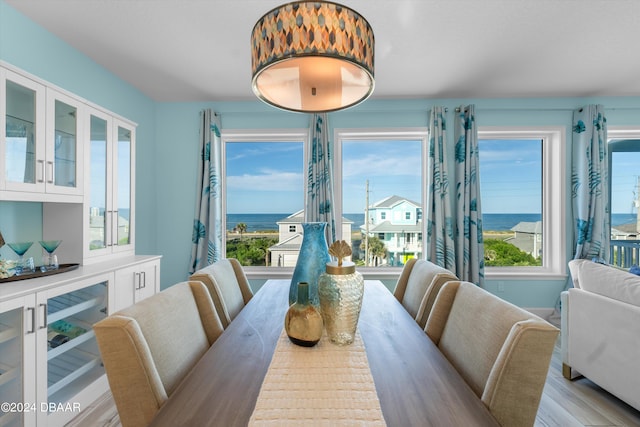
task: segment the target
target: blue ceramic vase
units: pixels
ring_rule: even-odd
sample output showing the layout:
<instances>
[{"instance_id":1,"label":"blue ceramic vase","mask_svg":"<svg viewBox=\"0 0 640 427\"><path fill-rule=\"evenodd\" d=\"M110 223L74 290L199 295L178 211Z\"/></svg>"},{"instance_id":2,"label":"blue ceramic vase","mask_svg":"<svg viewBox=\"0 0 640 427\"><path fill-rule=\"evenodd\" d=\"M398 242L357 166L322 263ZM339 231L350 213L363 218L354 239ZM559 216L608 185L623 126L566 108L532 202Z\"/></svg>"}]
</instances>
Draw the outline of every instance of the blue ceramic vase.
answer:
<instances>
[{"instance_id":1,"label":"blue ceramic vase","mask_svg":"<svg viewBox=\"0 0 640 427\"><path fill-rule=\"evenodd\" d=\"M304 282L308 283L309 289L309 302L316 307L320 307L318 292L318 278L325 270L326 263L331 261L325 234L327 223L323 222L310 222L302 224L303 230L303 239L291 282L289 296L289 305L294 304L297 300L298 282Z\"/></svg>"}]
</instances>

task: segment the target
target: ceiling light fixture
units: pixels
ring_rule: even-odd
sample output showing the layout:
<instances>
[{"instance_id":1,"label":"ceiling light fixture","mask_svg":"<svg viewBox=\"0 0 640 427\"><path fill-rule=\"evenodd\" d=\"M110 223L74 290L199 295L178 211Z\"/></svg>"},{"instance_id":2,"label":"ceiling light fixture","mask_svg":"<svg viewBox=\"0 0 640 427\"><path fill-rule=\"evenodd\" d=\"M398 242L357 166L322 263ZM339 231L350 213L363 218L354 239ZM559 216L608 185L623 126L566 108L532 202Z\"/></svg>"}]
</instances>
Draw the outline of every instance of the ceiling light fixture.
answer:
<instances>
[{"instance_id":1,"label":"ceiling light fixture","mask_svg":"<svg viewBox=\"0 0 640 427\"><path fill-rule=\"evenodd\" d=\"M371 26L360 14L345 6L330 2L297 1L280 6L265 14L255 25L251 34L252 86L254 93L262 100L269 104L287 110L301 112L329 112L351 107L367 99L374 90L374 35Z\"/></svg>"}]
</instances>

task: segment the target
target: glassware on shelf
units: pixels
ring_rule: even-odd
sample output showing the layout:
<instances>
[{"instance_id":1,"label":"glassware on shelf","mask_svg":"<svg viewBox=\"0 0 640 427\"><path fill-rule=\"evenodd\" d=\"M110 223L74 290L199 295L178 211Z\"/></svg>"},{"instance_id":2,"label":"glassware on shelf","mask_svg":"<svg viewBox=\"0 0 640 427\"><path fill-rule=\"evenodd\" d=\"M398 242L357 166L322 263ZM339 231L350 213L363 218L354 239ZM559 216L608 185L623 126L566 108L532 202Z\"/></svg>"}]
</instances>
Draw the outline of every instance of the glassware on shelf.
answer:
<instances>
[{"instance_id":1,"label":"glassware on shelf","mask_svg":"<svg viewBox=\"0 0 640 427\"><path fill-rule=\"evenodd\" d=\"M33 272L35 269L34 265L33 258L29 258L25 260L24 255L29 249L32 246L33 242L15 242L6 244L19 256L19 260L15 268L16 275L24 273Z\"/></svg>"},{"instance_id":2,"label":"glassware on shelf","mask_svg":"<svg viewBox=\"0 0 640 427\"><path fill-rule=\"evenodd\" d=\"M58 248L62 240L48 240L46 241L39 241L40 244L47 253L47 255L43 256L43 263L42 267L43 271L54 270L59 267L57 256L52 253Z\"/></svg>"}]
</instances>

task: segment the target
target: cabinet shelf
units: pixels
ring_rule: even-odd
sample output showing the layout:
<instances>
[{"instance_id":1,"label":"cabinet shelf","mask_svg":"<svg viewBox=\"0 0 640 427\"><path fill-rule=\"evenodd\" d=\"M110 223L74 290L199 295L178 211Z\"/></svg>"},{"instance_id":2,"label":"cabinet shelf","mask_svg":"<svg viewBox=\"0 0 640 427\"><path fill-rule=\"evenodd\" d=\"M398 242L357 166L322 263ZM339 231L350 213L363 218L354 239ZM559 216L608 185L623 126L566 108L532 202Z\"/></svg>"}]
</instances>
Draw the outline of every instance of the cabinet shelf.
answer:
<instances>
[{"instance_id":1,"label":"cabinet shelf","mask_svg":"<svg viewBox=\"0 0 640 427\"><path fill-rule=\"evenodd\" d=\"M48 370L48 395L50 396L56 393L76 380L96 369L100 369L101 373L104 373L99 356L76 348L73 348L61 354L57 357L49 361Z\"/></svg>"},{"instance_id":2,"label":"cabinet shelf","mask_svg":"<svg viewBox=\"0 0 640 427\"><path fill-rule=\"evenodd\" d=\"M88 330L87 332L61 345L54 348L49 349L47 353L47 359L51 360L72 349L85 342L86 342L95 337L95 334L93 330Z\"/></svg>"},{"instance_id":3,"label":"cabinet shelf","mask_svg":"<svg viewBox=\"0 0 640 427\"><path fill-rule=\"evenodd\" d=\"M6 342L18 336L18 331L16 328L0 323L0 343Z\"/></svg>"},{"instance_id":4,"label":"cabinet shelf","mask_svg":"<svg viewBox=\"0 0 640 427\"><path fill-rule=\"evenodd\" d=\"M1 413L0 416L0 425L2 426L21 425L18 422L20 415L18 412L7 412L5 413Z\"/></svg>"},{"instance_id":5,"label":"cabinet shelf","mask_svg":"<svg viewBox=\"0 0 640 427\"><path fill-rule=\"evenodd\" d=\"M72 316L77 313L84 311L97 306L103 306L105 297L104 295L96 295L93 293L85 291L76 291L71 293L49 299L48 304L48 309L47 322L50 324L58 320Z\"/></svg>"},{"instance_id":6,"label":"cabinet shelf","mask_svg":"<svg viewBox=\"0 0 640 427\"><path fill-rule=\"evenodd\" d=\"M20 369L15 367L7 366L9 365L0 364L0 387L4 385L17 378L20 371Z\"/></svg>"}]
</instances>

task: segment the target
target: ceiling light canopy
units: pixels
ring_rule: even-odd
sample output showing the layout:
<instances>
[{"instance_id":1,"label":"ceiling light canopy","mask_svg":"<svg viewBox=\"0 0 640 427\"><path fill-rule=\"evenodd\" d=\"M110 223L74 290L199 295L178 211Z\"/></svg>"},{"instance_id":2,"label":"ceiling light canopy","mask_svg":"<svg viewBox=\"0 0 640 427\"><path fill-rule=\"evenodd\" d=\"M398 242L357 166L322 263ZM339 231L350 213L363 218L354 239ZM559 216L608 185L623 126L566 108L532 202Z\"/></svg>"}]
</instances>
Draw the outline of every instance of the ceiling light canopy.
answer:
<instances>
[{"instance_id":1,"label":"ceiling light canopy","mask_svg":"<svg viewBox=\"0 0 640 427\"><path fill-rule=\"evenodd\" d=\"M298 112L329 112L354 106L369 97L374 87L374 34L368 22L360 15L348 7L330 2L299 1L283 5L270 11L257 21L251 35L252 75L253 92L262 100L277 107Z\"/></svg>"}]
</instances>

